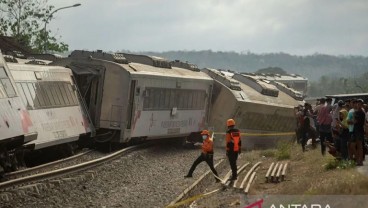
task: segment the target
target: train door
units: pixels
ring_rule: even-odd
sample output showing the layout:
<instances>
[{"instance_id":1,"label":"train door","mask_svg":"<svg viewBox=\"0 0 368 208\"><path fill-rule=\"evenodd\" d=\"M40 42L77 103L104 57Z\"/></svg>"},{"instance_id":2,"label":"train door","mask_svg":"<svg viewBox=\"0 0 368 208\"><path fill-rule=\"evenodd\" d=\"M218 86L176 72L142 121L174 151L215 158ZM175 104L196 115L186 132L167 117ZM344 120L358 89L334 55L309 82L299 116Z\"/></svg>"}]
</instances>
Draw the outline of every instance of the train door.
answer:
<instances>
[{"instance_id":1,"label":"train door","mask_svg":"<svg viewBox=\"0 0 368 208\"><path fill-rule=\"evenodd\" d=\"M99 123L101 108L102 99L103 85L103 81L104 77L105 67L96 65L78 64L72 63L71 68L75 77L78 86L80 90L81 95L85 102L87 106L88 111L93 124L97 128L99 127Z\"/></svg>"},{"instance_id":2,"label":"train door","mask_svg":"<svg viewBox=\"0 0 368 208\"><path fill-rule=\"evenodd\" d=\"M127 129L131 129L132 120L134 108L134 99L135 89L137 82L136 80L132 80L130 85L129 102L128 110L127 114L128 116L127 123L128 121L127 125Z\"/></svg>"}]
</instances>

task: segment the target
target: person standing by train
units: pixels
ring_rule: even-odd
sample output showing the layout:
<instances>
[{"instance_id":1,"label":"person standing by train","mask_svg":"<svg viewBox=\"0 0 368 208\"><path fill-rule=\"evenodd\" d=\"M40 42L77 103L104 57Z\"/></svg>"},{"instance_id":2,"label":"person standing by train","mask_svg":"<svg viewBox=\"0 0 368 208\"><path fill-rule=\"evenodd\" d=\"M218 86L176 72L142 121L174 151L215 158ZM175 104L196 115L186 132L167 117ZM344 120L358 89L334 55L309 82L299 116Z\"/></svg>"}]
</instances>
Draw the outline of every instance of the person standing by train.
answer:
<instances>
[{"instance_id":1,"label":"person standing by train","mask_svg":"<svg viewBox=\"0 0 368 208\"><path fill-rule=\"evenodd\" d=\"M193 176L192 175L197 165L204 161L207 163L213 173L216 177L216 182L217 182L221 181L218 178L218 174L213 164L213 153L214 155L213 146L213 139L211 138L208 130L203 130L201 133L203 141L202 146L202 152L200 156L195 160L190 169L188 173L185 177L185 178L189 178Z\"/></svg>"},{"instance_id":2,"label":"person standing by train","mask_svg":"<svg viewBox=\"0 0 368 208\"><path fill-rule=\"evenodd\" d=\"M331 98L327 98L326 101L327 104L321 108L318 112L317 116L319 125L320 138L321 146L321 152L323 156L325 155L326 147L326 146L325 142L332 143L332 137L331 128L332 118L331 114L332 108L331 104L332 100Z\"/></svg>"},{"instance_id":3,"label":"person standing by train","mask_svg":"<svg viewBox=\"0 0 368 208\"><path fill-rule=\"evenodd\" d=\"M227 127L228 129L226 133L226 154L228 158L232 172L232 176L230 180L236 180L237 178L237 164L236 164L238 156L241 152L241 141L240 132L239 130L235 128L235 121L232 119L228 119L227 122Z\"/></svg>"}]
</instances>

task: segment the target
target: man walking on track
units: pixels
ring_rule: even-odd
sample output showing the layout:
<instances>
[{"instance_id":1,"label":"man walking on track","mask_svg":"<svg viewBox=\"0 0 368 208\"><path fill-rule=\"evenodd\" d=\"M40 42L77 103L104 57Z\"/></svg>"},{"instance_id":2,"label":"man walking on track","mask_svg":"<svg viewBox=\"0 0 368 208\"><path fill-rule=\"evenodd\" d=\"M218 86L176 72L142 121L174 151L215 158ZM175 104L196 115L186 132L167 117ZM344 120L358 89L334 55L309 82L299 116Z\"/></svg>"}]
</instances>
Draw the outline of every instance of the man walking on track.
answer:
<instances>
[{"instance_id":1,"label":"man walking on track","mask_svg":"<svg viewBox=\"0 0 368 208\"><path fill-rule=\"evenodd\" d=\"M213 162L213 153L214 155L213 146L213 141L211 137L210 139L210 135L208 131L209 130L203 130L201 133L203 141L202 148L202 152L200 156L195 160L190 169L188 173L185 177L185 178L192 177L192 175L197 165L204 161L207 163L213 173L218 177L218 174L214 167ZM215 182L219 182L220 181L217 177Z\"/></svg>"},{"instance_id":2,"label":"man walking on track","mask_svg":"<svg viewBox=\"0 0 368 208\"><path fill-rule=\"evenodd\" d=\"M227 123L228 130L226 134L226 154L228 158L231 168L232 172L232 176L230 180L236 180L237 178L237 165L236 163L238 156L241 152L241 143L240 132L239 130L235 128L235 122L233 119L229 119L228 118Z\"/></svg>"}]
</instances>

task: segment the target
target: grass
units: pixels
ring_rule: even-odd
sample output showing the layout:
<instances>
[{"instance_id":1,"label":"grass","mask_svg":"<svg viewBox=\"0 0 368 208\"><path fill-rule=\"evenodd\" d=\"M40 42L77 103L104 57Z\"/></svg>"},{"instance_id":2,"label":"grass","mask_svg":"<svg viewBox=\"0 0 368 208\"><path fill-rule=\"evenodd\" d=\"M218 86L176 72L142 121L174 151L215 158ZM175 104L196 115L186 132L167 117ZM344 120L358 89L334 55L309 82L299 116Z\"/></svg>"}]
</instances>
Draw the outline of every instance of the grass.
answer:
<instances>
[{"instance_id":1,"label":"grass","mask_svg":"<svg viewBox=\"0 0 368 208\"><path fill-rule=\"evenodd\" d=\"M290 159L290 155L292 144L289 142L281 142L277 144L276 158L279 160L285 160Z\"/></svg>"},{"instance_id":2,"label":"grass","mask_svg":"<svg viewBox=\"0 0 368 208\"><path fill-rule=\"evenodd\" d=\"M325 167L326 170L341 169L345 169L354 168L356 165L354 161L346 160L329 159L326 164Z\"/></svg>"},{"instance_id":3,"label":"grass","mask_svg":"<svg viewBox=\"0 0 368 208\"><path fill-rule=\"evenodd\" d=\"M288 168L285 180L277 184L273 183L265 183L264 178L259 176L251 194L274 194L297 195L368 195L368 176L360 174L355 168L355 163L344 161L338 161L330 155L322 156L320 151L320 147L303 152L300 145L288 143L280 143L276 149L274 149L275 157L263 158L263 168L258 171L261 176L265 175L270 164L276 160L287 159L288 164ZM259 152L258 155L271 154L272 156L271 150L267 150L267 152Z\"/></svg>"}]
</instances>

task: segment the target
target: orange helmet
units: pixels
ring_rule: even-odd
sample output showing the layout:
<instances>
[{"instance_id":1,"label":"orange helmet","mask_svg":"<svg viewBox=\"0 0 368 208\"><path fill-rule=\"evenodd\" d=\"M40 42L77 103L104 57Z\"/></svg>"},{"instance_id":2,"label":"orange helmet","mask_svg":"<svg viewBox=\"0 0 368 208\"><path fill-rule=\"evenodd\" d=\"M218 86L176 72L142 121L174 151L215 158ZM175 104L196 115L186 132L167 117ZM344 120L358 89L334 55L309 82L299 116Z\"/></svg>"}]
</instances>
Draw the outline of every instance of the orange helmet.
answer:
<instances>
[{"instance_id":1,"label":"orange helmet","mask_svg":"<svg viewBox=\"0 0 368 208\"><path fill-rule=\"evenodd\" d=\"M235 125L235 121L233 119L229 119L228 118L227 123L228 128L230 126L234 126Z\"/></svg>"},{"instance_id":2,"label":"orange helmet","mask_svg":"<svg viewBox=\"0 0 368 208\"><path fill-rule=\"evenodd\" d=\"M201 135L209 135L209 131L207 130L203 130L201 133Z\"/></svg>"}]
</instances>

